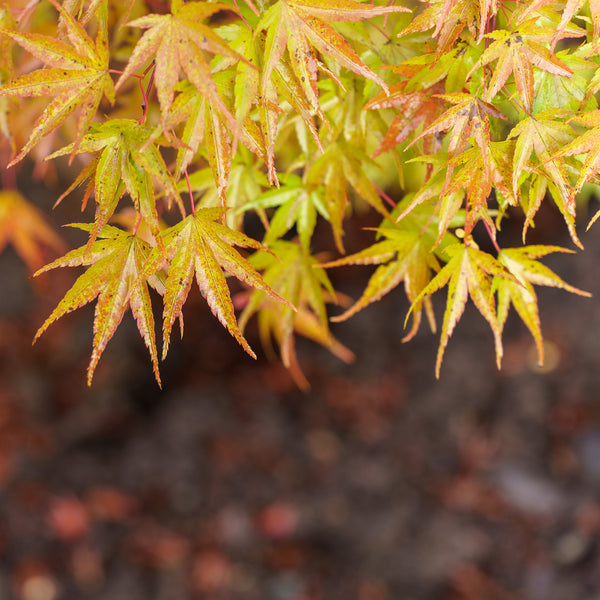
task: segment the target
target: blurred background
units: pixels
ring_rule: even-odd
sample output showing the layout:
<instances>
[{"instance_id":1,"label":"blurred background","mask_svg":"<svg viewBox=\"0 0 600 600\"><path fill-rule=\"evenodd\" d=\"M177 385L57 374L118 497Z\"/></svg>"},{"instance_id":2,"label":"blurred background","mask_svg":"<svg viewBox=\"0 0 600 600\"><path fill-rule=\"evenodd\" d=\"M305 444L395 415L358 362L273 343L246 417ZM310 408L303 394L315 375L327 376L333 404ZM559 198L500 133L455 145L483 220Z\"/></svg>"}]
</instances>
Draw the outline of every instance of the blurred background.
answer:
<instances>
[{"instance_id":1,"label":"blurred background","mask_svg":"<svg viewBox=\"0 0 600 600\"><path fill-rule=\"evenodd\" d=\"M598 274L600 241L594 228L582 237L585 253L549 257L546 263L569 282L595 294L591 300L547 288L538 291L548 364L538 369L532 338L513 312L506 327L503 371L496 371L491 332L482 317L470 306L450 341L439 381L433 375L438 338L424 328L411 343L401 344L407 301L399 290L332 331L358 358L347 366L320 347L299 341L300 362L312 386L310 393L299 392L282 366L263 357L253 362L214 319L196 289L185 304L185 339L173 338L168 360L161 365L162 393L154 381L147 352L129 312L101 358L91 389L84 382L91 349L93 309L90 305L59 321L32 347L33 335L80 272L69 268L32 281L24 264L9 246L0 258L0 600L179 600L196 599L293 600L594 600L600 599L600 281ZM551 241L570 246L560 215L547 208L528 242ZM367 267L331 270L335 285L356 300L371 271ZM368 216L349 221L346 250L353 252L371 241ZM26 196L47 212L58 194L31 184ZM74 200L66 200L52 216L58 225L73 220ZM247 331L251 346L260 351L256 330ZM502 234L520 238L520 223ZM436 313L441 320L444 297L436 297ZM63 232L71 246L82 242L71 233Z\"/></svg>"}]
</instances>

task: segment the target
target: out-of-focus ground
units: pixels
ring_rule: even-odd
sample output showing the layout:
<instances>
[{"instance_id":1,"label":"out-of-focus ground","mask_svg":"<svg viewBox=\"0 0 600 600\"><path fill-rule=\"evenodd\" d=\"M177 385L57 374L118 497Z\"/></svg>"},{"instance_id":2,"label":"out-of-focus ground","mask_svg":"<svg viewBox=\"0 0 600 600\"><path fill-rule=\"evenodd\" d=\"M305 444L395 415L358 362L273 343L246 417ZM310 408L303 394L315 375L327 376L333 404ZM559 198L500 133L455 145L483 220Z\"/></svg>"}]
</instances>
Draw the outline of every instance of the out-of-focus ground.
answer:
<instances>
[{"instance_id":1,"label":"out-of-focus ground","mask_svg":"<svg viewBox=\"0 0 600 600\"><path fill-rule=\"evenodd\" d=\"M196 290L185 308L186 325L184 341L173 339L170 355L162 367L164 392L154 383L147 353L129 314L102 356L91 390L84 383L91 345L92 308L84 309L54 324L32 349L32 336L74 279L68 271L32 284L18 258L8 249L0 259L0 600L185 600L190 599L279 600L600 600L600 247L597 226L582 237L586 252L553 257L546 262L570 282L596 294L591 301L556 290L540 290L541 316L549 356L545 373L536 368L532 339L513 313L506 328L503 371L496 371L492 337L483 318L470 306L449 344L439 382L433 376L437 339L424 328L413 342L401 344L407 303L399 291L333 330L357 355L357 363L347 366L315 345L299 342L299 355L313 389L306 395L297 390L280 364L250 360L212 317ZM333 275L343 291L356 298L370 271L359 266ZM357 223L348 234L348 247L368 240ZM563 226L550 215L549 237ZM254 330L249 330L250 343L260 348Z\"/></svg>"}]
</instances>

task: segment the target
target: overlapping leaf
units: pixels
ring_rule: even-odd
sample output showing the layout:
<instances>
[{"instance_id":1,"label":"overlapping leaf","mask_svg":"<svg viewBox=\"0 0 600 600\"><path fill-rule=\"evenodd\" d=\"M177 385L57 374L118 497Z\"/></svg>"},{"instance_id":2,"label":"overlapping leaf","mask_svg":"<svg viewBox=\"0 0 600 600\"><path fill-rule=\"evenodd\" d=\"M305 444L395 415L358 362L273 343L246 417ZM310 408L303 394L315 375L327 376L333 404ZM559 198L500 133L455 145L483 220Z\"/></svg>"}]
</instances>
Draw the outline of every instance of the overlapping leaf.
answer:
<instances>
[{"instance_id":1,"label":"overlapping leaf","mask_svg":"<svg viewBox=\"0 0 600 600\"><path fill-rule=\"evenodd\" d=\"M84 246L70 252L36 272L36 276L57 267L76 266L88 267L84 274L79 277L35 335L34 341L54 322L63 316L97 299L95 311L93 349L86 380L90 386L98 362L108 342L115 332L129 305L136 320L139 331L150 353L156 379L160 386L154 327L148 284L162 293L163 288L159 278L152 276L140 278L140 272L150 253L151 247L138 237L111 226L106 226L98 233L98 238L90 247ZM88 225L73 225L87 231L92 228Z\"/></svg>"},{"instance_id":2,"label":"overlapping leaf","mask_svg":"<svg viewBox=\"0 0 600 600\"><path fill-rule=\"evenodd\" d=\"M541 285L561 288L573 293L583 296L590 296L590 294L566 283L547 267L535 259L554 252L570 252L569 250L555 246L542 246L538 245L519 248L512 248L502 249L498 256L499 262L503 264L512 275L514 280L503 277L495 277L492 286L498 293L498 307L497 314L500 332L503 330L508 314L511 302L520 317L530 331L535 341L540 366L544 363L544 349L540 323L537 297L532 285Z\"/></svg>"},{"instance_id":3,"label":"overlapping leaf","mask_svg":"<svg viewBox=\"0 0 600 600\"><path fill-rule=\"evenodd\" d=\"M389 226L378 231L387 238L355 254L320 265L327 268L345 265L379 265L371 277L363 294L359 300L342 314L333 318L334 321L344 321L374 302L378 301L403 282L406 294L411 303L415 302L420 293L430 281L432 273L440 269L432 250L434 239L430 236L424 236L418 228L402 228ZM413 304L413 323L410 331L403 341L407 341L415 335L420 325L423 303L426 310L432 330L435 331L435 322L431 305L431 301L428 297Z\"/></svg>"},{"instance_id":4,"label":"overlapping leaf","mask_svg":"<svg viewBox=\"0 0 600 600\"><path fill-rule=\"evenodd\" d=\"M565 123L565 114L552 110L533 115L522 120L513 128L508 137L517 138L515 148L513 163L513 193L517 193L523 173L534 170L538 172L534 182L538 189L537 201L529 204L523 231L524 236L538 209L547 185L551 186L555 201L564 217L574 243L581 247L575 228L575 208L565 163L557 158L570 152L575 131ZM533 161L532 156L534 152L538 161Z\"/></svg>"},{"instance_id":5,"label":"overlapping leaf","mask_svg":"<svg viewBox=\"0 0 600 600\"><path fill-rule=\"evenodd\" d=\"M486 100L489 102L494 99L512 73L518 94L525 109L530 112L534 97L534 88L533 67L564 77L572 76L572 71L549 50L542 42L549 42L553 37L555 30L540 27L535 18L522 24L516 29L512 31L504 30L496 30L487 34L493 41L473 67L468 77L476 70L480 69L493 61L498 61L492 73L486 92Z\"/></svg>"},{"instance_id":6,"label":"overlapping leaf","mask_svg":"<svg viewBox=\"0 0 600 600\"><path fill-rule=\"evenodd\" d=\"M174 0L171 4L171 14L152 14L141 17L129 23L130 27L138 27L146 30L138 42L123 73L116 84L116 90L133 74L151 61L155 62L155 81L163 122L167 119L174 96L174 89L181 71L204 97L235 126L235 120L219 94L209 65L204 52L226 56L243 61L247 60L229 47L209 25L204 25L202 21L223 10L228 10L229 6L223 3L191 2L183 4L182 0Z\"/></svg>"},{"instance_id":7,"label":"overlapping leaf","mask_svg":"<svg viewBox=\"0 0 600 600\"><path fill-rule=\"evenodd\" d=\"M284 57L284 53L288 50L289 64L301 84L303 92L313 109L320 112L316 77L318 66L314 49L343 67L386 88L386 84L373 70L368 67L345 39L328 23L333 22L360 21L379 15L395 12L407 12L407 8L396 6L388 6L382 7L350 0L279 0L264 13L256 29L257 34L265 30L264 54L261 81L261 94L266 94L273 71Z\"/></svg>"},{"instance_id":8,"label":"overlapping leaf","mask_svg":"<svg viewBox=\"0 0 600 600\"><path fill-rule=\"evenodd\" d=\"M106 224L114 212L121 197L126 191L133 200L135 207L150 227L156 238L159 233L159 226L152 177L159 181L168 198L176 200L183 211L178 193L173 180L156 145L148 142L152 131L133 120L127 119L114 119L99 125L94 125L90 133L83 137L79 144L71 144L53 154L50 158L74 152L86 152L99 153L97 160L88 165L73 185L77 185L87 178L94 178L94 191L97 206L94 225L90 233L90 245L94 240L97 234ZM72 185L61 198L72 190Z\"/></svg>"},{"instance_id":9,"label":"overlapping leaf","mask_svg":"<svg viewBox=\"0 0 600 600\"><path fill-rule=\"evenodd\" d=\"M411 307L411 311L417 309L426 298L447 285L448 293L435 369L437 378L439 376L440 368L447 343L463 313L469 296L481 314L488 322L493 331L498 368L503 354L500 326L497 319L494 299L491 286L491 277L504 277L518 282L504 265L487 253L481 251L468 242L464 244L456 244L445 249L450 260L419 294Z\"/></svg>"},{"instance_id":10,"label":"overlapping leaf","mask_svg":"<svg viewBox=\"0 0 600 600\"><path fill-rule=\"evenodd\" d=\"M299 366L295 348L295 333L309 338L325 347L342 360L349 362L354 359L353 353L340 343L329 331L325 302L336 302L337 296L323 268L319 266L317 260L298 244L279 240L272 245L273 254L261 250L251 257L252 264L258 269L264 272L264 280L274 290L291 301L297 310L293 311L290 304L283 304L258 288L253 292L240 318L240 329L244 329L248 321L254 314L258 313L258 325L263 346L269 350L273 337L280 348L282 360L296 382L303 389L310 387Z\"/></svg>"},{"instance_id":11,"label":"overlapping leaf","mask_svg":"<svg viewBox=\"0 0 600 600\"><path fill-rule=\"evenodd\" d=\"M232 246L261 249L262 245L254 240L219 223L225 211L220 208L198 210L174 226L163 231L160 236L164 251L159 246L153 250L142 270L140 277L145 278L154 274L168 262L168 273L165 285L163 320L163 359L167 354L172 326L181 313L195 277L199 288L214 314L251 357L257 358L238 327L230 294L223 270L245 283L263 292L293 310L292 304L270 288L256 270Z\"/></svg>"},{"instance_id":12,"label":"overlapping leaf","mask_svg":"<svg viewBox=\"0 0 600 600\"><path fill-rule=\"evenodd\" d=\"M34 96L56 96L36 121L29 139L12 163L20 161L40 139L63 123L66 118L78 108L80 109L73 147L75 152L96 112L104 94L112 104L115 97L114 85L108 71L109 54L108 50L106 6L99 10L99 26L95 41L91 39L83 27L61 6L52 0L63 21L70 44L53 36L29 33L22 33L5 29L0 30L0 36L7 36L49 67L31 72L0 88L0 97L11 96L29 97Z\"/></svg>"},{"instance_id":13,"label":"overlapping leaf","mask_svg":"<svg viewBox=\"0 0 600 600\"><path fill-rule=\"evenodd\" d=\"M0 253L10 243L32 272L45 263L45 249L49 248L60 253L65 250L65 244L48 223L43 213L32 205L17 190L2 190L0 194Z\"/></svg>"}]
</instances>

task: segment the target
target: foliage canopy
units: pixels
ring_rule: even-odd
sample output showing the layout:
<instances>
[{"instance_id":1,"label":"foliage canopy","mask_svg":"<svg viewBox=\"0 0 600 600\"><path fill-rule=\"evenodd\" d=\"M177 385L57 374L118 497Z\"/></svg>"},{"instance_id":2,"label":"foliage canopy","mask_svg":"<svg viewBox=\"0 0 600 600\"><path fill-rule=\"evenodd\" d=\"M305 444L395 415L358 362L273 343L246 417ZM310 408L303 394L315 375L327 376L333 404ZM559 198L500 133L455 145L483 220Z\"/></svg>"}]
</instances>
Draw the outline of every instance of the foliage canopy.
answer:
<instances>
[{"instance_id":1,"label":"foliage canopy","mask_svg":"<svg viewBox=\"0 0 600 600\"><path fill-rule=\"evenodd\" d=\"M87 382L129 306L147 346L159 385L158 357L149 287L163 297L162 357L166 355L175 320L183 327L183 309L194 279L215 316L251 357L256 357L242 333L249 319L256 314L263 344L278 343L283 361L301 387L308 386L295 355L294 335L308 336L347 361L354 357L329 331L326 303L341 301L325 270L342 265L376 266L361 298L332 320L344 321L402 284L411 305L409 339L418 331L424 310L432 330L437 329L430 296L445 287L448 293L435 372L439 374L444 350L470 298L492 329L498 365L502 357L502 332L511 304L533 336L541 363L544 355L535 285L554 286L585 296L538 261L549 253L570 251L553 245L527 245L526 239L542 203L553 203L562 215L574 245L583 247L576 231L576 200L600 182L600 112L596 98L600 88L600 4L597 0L535 1L471 0L428 0L384 5L352 0L256 0L194 1L34 0L0 6L0 142L4 189L0 194L0 248L10 241L32 269L40 266L43 245L64 252L63 244L14 186L14 170L28 154L40 169L63 155L82 169L58 202L84 183L83 205L93 196L96 209L93 223L73 225L89 233L88 242L37 271L75 265L86 269L36 334L36 338L64 314L95 300L94 341ZM373 245L354 254L344 255L344 222L350 212L367 208L381 215ZM313 254L313 237L318 220L330 223L332 244L343 257L328 261ZM522 247L504 248L497 235L505 218L523 216ZM250 288L238 323L226 275L231 275ZM261 243L243 231L247 213L256 213L266 229ZM491 251L480 248L474 236L489 239ZM125 220L122 212L133 209L136 218Z\"/></svg>"}]
</instances>

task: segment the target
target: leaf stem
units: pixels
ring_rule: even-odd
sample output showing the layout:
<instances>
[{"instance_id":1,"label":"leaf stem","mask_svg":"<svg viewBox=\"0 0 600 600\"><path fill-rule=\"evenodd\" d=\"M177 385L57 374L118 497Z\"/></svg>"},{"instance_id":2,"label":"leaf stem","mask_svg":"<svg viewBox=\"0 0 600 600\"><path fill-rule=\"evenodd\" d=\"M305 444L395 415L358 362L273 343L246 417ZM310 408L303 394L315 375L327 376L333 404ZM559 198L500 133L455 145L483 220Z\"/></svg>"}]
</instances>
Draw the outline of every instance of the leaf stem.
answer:
<instances>
[{"instance_id":1,"label":"leaf stem","mask_svg":"<svg viewBox=\"0 0 600 600\"><path fill-rule=\"evenodd\" d=\"M139 80L141 92L142 92L143 100L142 109L143 107L143 114L139 121L139 125L144 124L147 116L148 108L148 97L154 81L155 69L155 61L153 61L146 69L143 73L142 77ZM143 85L143 79L150 69L152 69L150 79L145 89Z\"/></svg>"},{"instance_id":2,"label":"leaf stem","mask_svg":"<svg viewBox=\"0 0 600 600\"><path fill-rule=\"evenodd\" d=\"M194 214L195 212L195 206L193 198L193 195L190 182L189 179L187 168L184 171L184 175L187 183L188 191L190 199L191 213Z\"/></svg>"}]
</instances>

